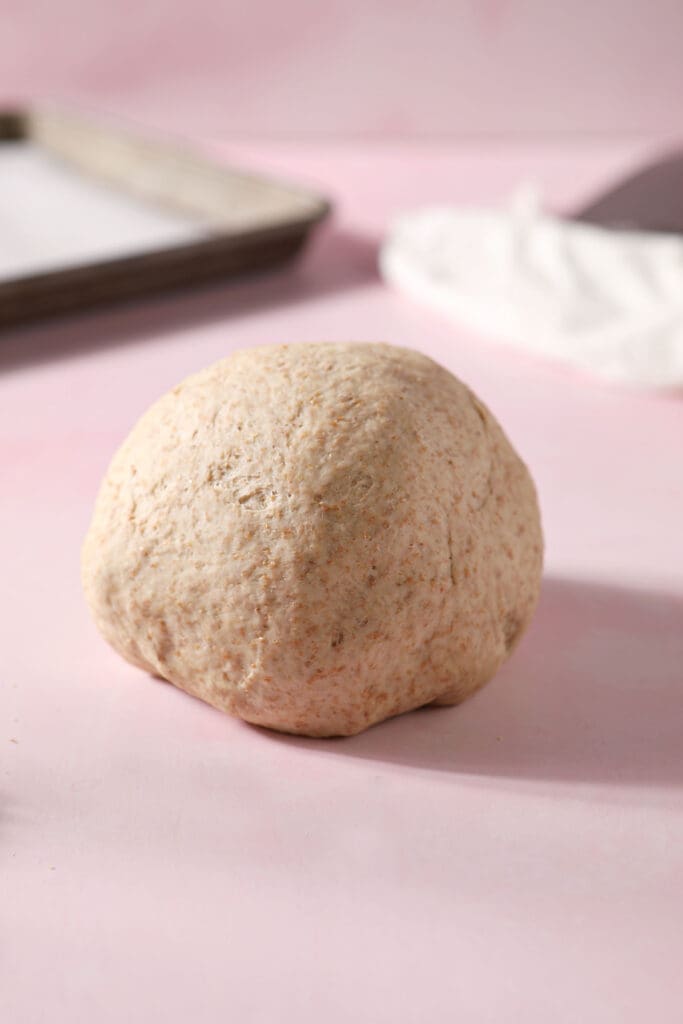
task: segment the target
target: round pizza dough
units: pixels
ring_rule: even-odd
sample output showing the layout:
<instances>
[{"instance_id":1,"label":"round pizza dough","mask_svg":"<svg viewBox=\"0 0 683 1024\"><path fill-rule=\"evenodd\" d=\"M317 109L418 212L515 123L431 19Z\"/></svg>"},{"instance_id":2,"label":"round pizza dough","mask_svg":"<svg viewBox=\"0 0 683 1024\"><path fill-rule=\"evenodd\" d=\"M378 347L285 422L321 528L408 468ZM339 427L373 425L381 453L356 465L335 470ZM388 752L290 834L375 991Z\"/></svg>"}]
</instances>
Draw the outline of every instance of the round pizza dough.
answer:
<instances>
[{"instance_id":1,"label":"round pizza dough","mask_svg":"<svg viewBox=\"0 0 683 1024\"><path fill-rule=\"evenodd\" d=\"M535 490L530 475L490 413L465 385L435 362L416 352L380 344L313 344L261 348L238 352L180 384L149 408L115 456L102 485L83 551L83 579L87 600L102 635L127 659L224 711L269 728L312 736L353 735L381 720L429 703L456 704L490 679L528 625L537 602L542 564L542 536Z\"/></svg>"}]
</instances>

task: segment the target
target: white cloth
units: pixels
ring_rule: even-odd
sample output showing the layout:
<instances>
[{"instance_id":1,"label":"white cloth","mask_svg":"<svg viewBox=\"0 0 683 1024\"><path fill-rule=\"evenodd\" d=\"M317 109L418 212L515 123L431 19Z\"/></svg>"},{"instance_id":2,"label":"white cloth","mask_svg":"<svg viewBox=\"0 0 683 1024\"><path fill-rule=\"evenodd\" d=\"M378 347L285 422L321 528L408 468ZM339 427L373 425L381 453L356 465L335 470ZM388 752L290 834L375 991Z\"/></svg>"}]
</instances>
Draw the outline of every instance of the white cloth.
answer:
<instances>
[{"instance_id":1,"label":"white cloth","mask_svg":"<svg viewBox=\"0 0 683 1024\"><path fill-rule=\"evenodd\" d=\"M611 230L558 218L541 211L533 192L520 191L508 210L444 207L419 210L399 218L382 247L380 265L384 279L467 326L614 381L636 385L665 388L683 384L683 236Z\"/></svg>"}]
</instances>

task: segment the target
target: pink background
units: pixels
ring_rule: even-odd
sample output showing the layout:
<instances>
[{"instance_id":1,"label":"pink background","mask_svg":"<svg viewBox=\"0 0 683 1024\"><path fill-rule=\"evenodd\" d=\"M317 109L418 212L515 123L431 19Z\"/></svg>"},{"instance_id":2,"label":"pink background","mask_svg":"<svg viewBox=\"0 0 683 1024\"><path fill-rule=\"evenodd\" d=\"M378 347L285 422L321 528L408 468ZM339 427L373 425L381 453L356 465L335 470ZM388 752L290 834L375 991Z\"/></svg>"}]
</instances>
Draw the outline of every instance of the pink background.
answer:
<instances>
[{"instance_id":1,"label":"pink background","mask_svg":"<svg viewBox=\"0 0 683 1024\"><path fill-rule=\"evenodd\" d=\"M680 1024L683 1001L683 489L681 397L612 390L462 331L382 286L376 271L377 244L394 214L424 202L497 202L530 177L560 209L576 205L681 132L683 5L677 0L555 3L538 0L220 3L207 0L1 0L0 100L27 96L70 97L207 139L234 136L215 148L220 157L316 184L335 198L338 211L297 266L268 277L4 333L0 345L0 1015L1 1024L274 1024L644 1024ZM179 379L239 347L274 342L352 338L394 341L429 353L462 377L492 406L539 484L547 543L546 576L539 611L528 636L500 675L466 706L409 715L348 741L316 742L280 737L245 726L138 672L116 657L94 631L80 592L79 551L99 481L115 448L147 405Z\"/></svg>"},{"instance_id":2,"label":"pink background","mask_svg":"<svg viewBox=\"0 0 683 1024\"><path fill-rule=\"evenodd\" d=\"M158 124L213 133L401 136L614 133L679 134L683 128L683 5L677 0L573 0L424 0L294 0L290 2L185 0L2 0L2 59L0 63L0 99L36 94L84 99Z\"/></svg>"},{"instance_id":3,"label":"pink background","mask_svg":"<svg viewBox=\"0 0 683 1024\"><path fill-rule=\"evenodd\" d=\"M647 152L628 143L479 146L336 145L231 145L230 158L325 182L340 201L339 221L323 230L299 265L271 277L5 334L0 345L0 535L2 659L0 681L0 1020L9 1024L218 1024L229 1020L247 1024L549 1024L680 1024L683 1001L683 629L682 470L683 404L677 395L644 395L612 390L459 330L380 285L375 268L375 240L393 214L418 202L450 198L492 201L530 173L541 178L553 203L569 205ZM240 346L272 342L359 338L386 339L426 351L464 378L494 410L527 461L539 486L547 543L545 591L532 630L497 679L461 708L417 712L345 742L283 738L243 725L130 667L106 647L89 620L79 584L79 550L99 481L115 447L149 403L181 378Z\"/></svg>"}]
</instances>

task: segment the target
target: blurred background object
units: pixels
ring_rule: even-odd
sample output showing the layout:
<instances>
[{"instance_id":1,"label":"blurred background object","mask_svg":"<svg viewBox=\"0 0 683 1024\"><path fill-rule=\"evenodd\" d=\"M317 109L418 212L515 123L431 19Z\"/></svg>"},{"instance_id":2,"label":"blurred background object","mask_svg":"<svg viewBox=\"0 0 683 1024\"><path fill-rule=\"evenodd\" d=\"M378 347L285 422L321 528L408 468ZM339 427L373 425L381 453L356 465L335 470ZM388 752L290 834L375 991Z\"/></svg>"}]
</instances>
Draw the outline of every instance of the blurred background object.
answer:
<instances>
[{"instance_id":1,"label":"blurred background object","mask_svg":"<svg viewBox=\"0 0 683 1024\"><path fill-rule=\"evenodd\" d=\"M152 138L153 133L131 133L92 115L85 117L36 107L0 114L0 326L120 300L228 278L279 266L298 254L313 227L326 217L330 206L322 197L250 174L232 170L219 160L210 161L189 144L173 144Z\"/></svg>"}]
</instances>

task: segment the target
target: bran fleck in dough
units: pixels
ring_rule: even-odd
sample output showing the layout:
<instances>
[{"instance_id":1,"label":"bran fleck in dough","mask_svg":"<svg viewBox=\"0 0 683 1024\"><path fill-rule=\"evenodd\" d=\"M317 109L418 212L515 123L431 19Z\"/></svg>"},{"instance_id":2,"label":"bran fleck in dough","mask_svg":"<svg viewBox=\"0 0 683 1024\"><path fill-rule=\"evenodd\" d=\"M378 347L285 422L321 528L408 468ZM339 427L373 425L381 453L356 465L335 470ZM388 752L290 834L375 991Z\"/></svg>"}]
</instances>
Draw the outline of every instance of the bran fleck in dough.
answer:
<instances>
[{"instance_id":1,"label":"bran fleck in dough","mask_svg":"<svg viewBox=\"0 0 683 1024\"><path fill-rule=\"evenodd\" d=\"M457 704L490 679L530 622L537 600L542 566L542 538L536 494L530 475L491 414L467 387L446 370L417 352L379 344L311 344L260 348L239 352L186 380L151 406L116 454L102 484L83 551L83 585L95 621L108 642L129 661L229 713L273 729L313 736L352 735L383 719L430 703Z\"/></svg>"}]
</instances>

